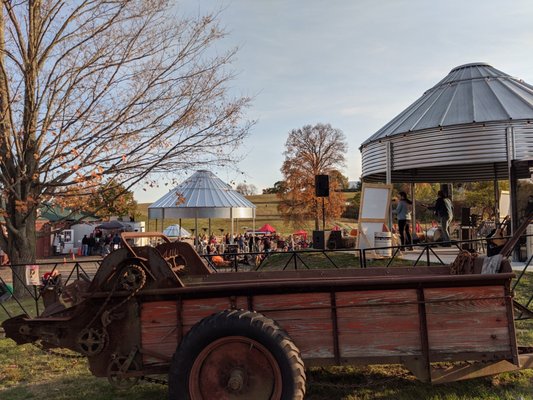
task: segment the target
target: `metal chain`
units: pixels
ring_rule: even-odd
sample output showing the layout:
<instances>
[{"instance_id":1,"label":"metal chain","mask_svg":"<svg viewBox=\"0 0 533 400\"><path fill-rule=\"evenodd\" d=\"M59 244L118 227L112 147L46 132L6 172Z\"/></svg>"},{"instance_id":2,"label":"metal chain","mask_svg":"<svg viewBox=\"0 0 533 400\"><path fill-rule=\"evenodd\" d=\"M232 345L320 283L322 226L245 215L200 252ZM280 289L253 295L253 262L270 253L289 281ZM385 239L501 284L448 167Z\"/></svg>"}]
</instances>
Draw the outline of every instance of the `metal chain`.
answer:
<instances>
[{"instance_id":1,"label":"metal chain","mask_svg":"<svg viewBox=\"0 0 533 400\"><path fill-rule=\"evenodd\" d=\"M146 274L143 267L135 265L132 265L128 267L136 266L135 267L139 269L142 284L139 284L138 287L133 290L132 293L119 303L108 310L109 315L110 314L128 301L132 298L136 296L136 295L144 286L146 282ZM118 282L121 279L117 279L117 284Z\"/></svg>"},{"instance_id":2,"label":"metal chain","mask_svg":"<svg viewBox=\"0 0 533 400\"><path fill-rule=\"evenodd\" d=\"M72 354L62 353L51 349L47 349L39 342L32 342L31 344L35 347L47 354L55 356L66 359L78 359L87 358L83 355L79 354Z\"/></svg>"},{"instance_id":3,"label":"metal chain","mask_svg":"<svg viewBox=\"0 0 533 400\"><path fill-rule=\"evenodd\" d=\"M146 376L143 376L141 379L149 383L151 383L163 385L168 385L168 381L164 379L155 378Z\"/></svg>"},{"instance_id":4,"label":"metal chain","mask_svg":"<svg viewBox=\"0 0 533 400\"><path fill-rule=\"evenodd\" d=\"M107 305L116 291L119 285L120 279L120 273L125 269L123 268L116 276L115 284L98 311L93 317L89 323L85 327L85 329L89 329L90 327L95 321L104 311ZM134 291L122 301L118 304L108 310L108 314L111 314L111 312L118 308L128 301L137 294L144 285L146 281L146 274L143 267L139 267L141 274L143 284L138 286Z\"/></svg>"}]
</instances>

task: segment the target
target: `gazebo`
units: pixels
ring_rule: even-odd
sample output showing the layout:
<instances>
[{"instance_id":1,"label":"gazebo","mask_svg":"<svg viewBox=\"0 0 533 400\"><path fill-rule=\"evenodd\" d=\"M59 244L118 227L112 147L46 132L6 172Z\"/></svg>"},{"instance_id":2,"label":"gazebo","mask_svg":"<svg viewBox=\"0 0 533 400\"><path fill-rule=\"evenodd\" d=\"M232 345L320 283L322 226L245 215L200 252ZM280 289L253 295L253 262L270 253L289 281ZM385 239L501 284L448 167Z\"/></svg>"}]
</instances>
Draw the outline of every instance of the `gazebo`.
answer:
<instances>
[{"instance_id":1,"label":"gazebo","mask_svg":"<svg viewBox=\"0 0 533 400\"><path fill-rule=\"evenodd\" d=\"M195 234L198 235L198 218L218 218L231 219L231 233L233 237L233 222L235 218L252 218L255 226L255 214L256 206L239 193L234 190L211 172L206 170L199 170L175 188L148 207L148 219L162 220L161 226L165 225L164 220L170 218L195 218Z\"/></svg>"},{"instance_id":2,"label":"gazebo","mask_svg":"<svg viewBox=\"0 0 533 400\"><path fill-rule=\"evenodd\" d=\"M485 63L472 63L453 68L450 73L411 105L364 142L360 148L362 155L362 180L366 182L442 183L493 180L495 184L495 200L498 204L498 180L509 179L511 191L511 209L513 222L519 220L516 201L517 180L531 177L533 172L533 86L496 69Z\"/></svg>"}]
</instances>

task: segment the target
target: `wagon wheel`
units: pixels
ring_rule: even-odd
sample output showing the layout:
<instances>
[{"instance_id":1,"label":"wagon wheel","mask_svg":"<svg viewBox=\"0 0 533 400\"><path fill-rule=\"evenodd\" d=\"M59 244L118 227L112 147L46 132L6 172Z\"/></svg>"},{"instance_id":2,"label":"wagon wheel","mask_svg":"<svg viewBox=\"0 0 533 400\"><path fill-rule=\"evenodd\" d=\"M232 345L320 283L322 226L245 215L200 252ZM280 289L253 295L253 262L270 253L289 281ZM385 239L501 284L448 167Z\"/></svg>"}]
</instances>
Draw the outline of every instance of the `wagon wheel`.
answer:
<instances>
[{"instance_id":1,"label":"wagon wheel","mask_svg":"<svg viewBox=\"0 0 533 400\"><path fill-rule=\"evenodd\" d=\"M105 348L107 341L107 336L105 331L98 329L88 328L81 331L77 338L77 344L80 351L85 355L90 357L98 354Z\"/></svg>"},{"instance_id":2,"label":"wagon wheel","mask_svg":"<svg viewBox=\"0 0 533 400\"><path fill-rule=\"evenodd\" d=\"M139 376L127 376L128 372L139 371L139 367L136 361L134 360L129 361L129 358L125 356L118 356L112 360L107 369L107 375L109 383L113 386L118 389L128 389L136 385L139 380Z\"/></svg>"},{"instance_id":3,"label":"wagon wheel","mask_svg":"<svg viewBox=\"0 0 533 400\"><path fill-rule=\"evenodd\" d=\"M242 399L267 400L303 399L305 392L305 377L304 366L297 348L289 337L274 321L254 312L239 310L227 310L206 318L194 326L183 340L173 358L169 372L169 400L187 399L203 400L216 398L240 400Z\"/></svg>"}]
</instances>

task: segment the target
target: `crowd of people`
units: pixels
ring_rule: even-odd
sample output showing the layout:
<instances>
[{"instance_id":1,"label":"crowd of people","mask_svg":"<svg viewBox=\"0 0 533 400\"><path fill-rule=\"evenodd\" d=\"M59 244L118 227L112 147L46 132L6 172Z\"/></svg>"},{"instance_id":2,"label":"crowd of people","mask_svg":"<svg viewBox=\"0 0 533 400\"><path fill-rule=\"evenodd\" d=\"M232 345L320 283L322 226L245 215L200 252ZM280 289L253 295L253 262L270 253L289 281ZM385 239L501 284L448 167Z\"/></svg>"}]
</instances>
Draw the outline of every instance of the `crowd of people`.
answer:
<instances>
[{"instance_id":1,"label":"crowd of people","mask_svg":"<svg viewBox=\"0 0 533 400\"><path fill-rule=\"evenodd\" d=\"M260 253L274 251L290 251L308 248L310 244L304 237L300 236L282 236L278 234L266 235L254 235L251 233L237 234L232 237L228 232L220 238L213 234L209 235L201 235L198 239L198 247L199 253L208 255L217 254L221 254L229 252L236 252L235 250L242 253Z\"/></svg>"},{"instance_id":2,"label":"crowd of people","mask_svg":"<svg viewBox=\"0 0 533 400\"><path fill-rule=\"evenodd\" d=\"M108 254L113 250L119 248L121 243L121 239L118 233L112 233L104 234L100 229L96 229L94 233L90 233L89 236L85 235L84 236L81 241L81 256L89 256L100 255L104 256Z\"/></svg>"}]
</instances>

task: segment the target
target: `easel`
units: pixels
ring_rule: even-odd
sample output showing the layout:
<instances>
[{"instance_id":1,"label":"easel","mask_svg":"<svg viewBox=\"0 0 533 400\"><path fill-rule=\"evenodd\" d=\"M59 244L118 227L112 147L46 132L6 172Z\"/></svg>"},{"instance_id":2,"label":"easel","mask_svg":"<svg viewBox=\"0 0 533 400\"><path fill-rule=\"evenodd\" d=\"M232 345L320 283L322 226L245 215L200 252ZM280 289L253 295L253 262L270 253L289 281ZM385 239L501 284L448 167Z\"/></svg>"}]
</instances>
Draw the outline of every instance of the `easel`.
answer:
<instances>
[{"instance_id":1,"label":"easel","mask_svg":"<svg viewBox=\"0 0 533 400\"><path fill-rule=\"evenodd\" d=\"M362 189L358 223L358 232L356 248L361 250L375 247L374 241L375 233L383 231L383 225L387 225L390 208L392 185L388 184L377 184L363 183ZM379 257L373 249L370 253L373 257Z\"/></svg>"}]
</instances>

